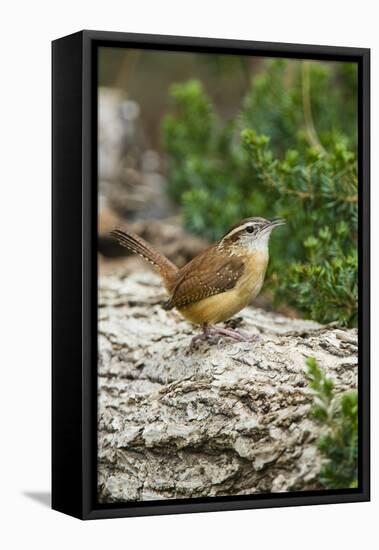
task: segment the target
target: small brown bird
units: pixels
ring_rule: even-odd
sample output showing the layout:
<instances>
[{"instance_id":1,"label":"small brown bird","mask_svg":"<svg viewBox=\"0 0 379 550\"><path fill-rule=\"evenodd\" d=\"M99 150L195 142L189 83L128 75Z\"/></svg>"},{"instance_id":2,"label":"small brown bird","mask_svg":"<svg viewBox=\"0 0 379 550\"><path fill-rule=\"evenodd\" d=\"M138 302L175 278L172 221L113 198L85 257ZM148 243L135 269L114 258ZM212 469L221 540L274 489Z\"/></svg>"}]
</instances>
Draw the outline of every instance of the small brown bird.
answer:
<instances>
[{"instance_id":1,"label":"small brown bird","mask_svg":"<svg viewBox=\"0 0 379 550\"><path fill-rule=\"evenodd\" d=\"M121 245L138 254L151 263L158 272L170 297L163 307L167 310L175 308L192 323L202 325L203 333L194 337L192 342L221 334L236 340L251 340L251 337L241 334L235 330L213 326L214 324L228 320L246 306L260 291L263 284L269 257L268 246L270 234L273 229L284 224L284 220L277 218L271 221L257 217L245 219L231 228L221 239L180 269L142 238L129 230L116 228L111 233Z\"/></svg>"}]
</instances>

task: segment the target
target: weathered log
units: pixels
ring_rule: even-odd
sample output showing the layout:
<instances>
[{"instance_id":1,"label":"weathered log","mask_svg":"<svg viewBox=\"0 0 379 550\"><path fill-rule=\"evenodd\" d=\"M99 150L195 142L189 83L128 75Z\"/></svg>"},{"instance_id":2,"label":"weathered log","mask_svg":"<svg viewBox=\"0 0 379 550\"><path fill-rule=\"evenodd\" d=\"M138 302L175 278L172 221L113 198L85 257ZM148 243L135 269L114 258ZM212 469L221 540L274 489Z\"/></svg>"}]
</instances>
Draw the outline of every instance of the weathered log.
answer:
<instances>
[{"instance_id":1,"label":"weathered log","mask_svg":"<svg viewBox=\"0 0 379 550\"><path fill-rule=\"evenodd\" d=\"M190 349L190 341L196 330L177 313L164 311L160 304L166 297L155 274L140 272L124 278L113 276L101 277L99 283L99 340L98 497L102 502L151 500L276 492L321 488L318 479L321 462L316 443L321 429L308 414L313 400L305 376L305 358L314 356L332 379L338 392L357 387L357 330L341 330L332 325L322 326L312 321L295 320L250 307L242 311L241 330L261 336L257 342L241 343L228 340L200 344L194 349Z\"/></svg>"}]
</instances>

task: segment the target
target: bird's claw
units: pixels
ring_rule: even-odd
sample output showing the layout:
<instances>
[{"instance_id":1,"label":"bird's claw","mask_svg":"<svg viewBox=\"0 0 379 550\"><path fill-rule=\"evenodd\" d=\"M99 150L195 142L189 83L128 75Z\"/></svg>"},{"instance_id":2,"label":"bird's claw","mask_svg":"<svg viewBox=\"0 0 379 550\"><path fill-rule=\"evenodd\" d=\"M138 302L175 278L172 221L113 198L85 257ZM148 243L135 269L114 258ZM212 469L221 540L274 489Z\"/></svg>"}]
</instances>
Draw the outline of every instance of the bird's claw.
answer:
<instances>
[{"instance_id":1,"label":"bird's claw","mask_svg":"<svg viewBox=\"0 0 379 550\"><path fill-rule=\"evenodd\" d=\"M251 335L246 334L233 329L226 328L220 327L210 327L208 326L204 328L203 333L197 335L192 338L191 343L191 348L195 346L197 342L203 341L210 340L216 337L226 337L232 339L236 341L245 342L255 342L260 339L259 335L255 334Z\"/></svg>"}]
</instances>

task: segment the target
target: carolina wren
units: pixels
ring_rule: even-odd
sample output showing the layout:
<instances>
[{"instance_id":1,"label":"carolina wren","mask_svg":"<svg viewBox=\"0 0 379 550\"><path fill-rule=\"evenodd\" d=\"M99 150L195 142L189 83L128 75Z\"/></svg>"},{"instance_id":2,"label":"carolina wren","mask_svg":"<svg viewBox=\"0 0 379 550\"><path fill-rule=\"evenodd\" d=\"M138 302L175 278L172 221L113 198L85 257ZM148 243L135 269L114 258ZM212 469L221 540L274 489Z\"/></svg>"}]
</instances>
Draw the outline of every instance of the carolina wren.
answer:
<instances>
[{"instance_id":1,"label":"carolina wren","mask_svg":"<svg viewBox=\"0 0 379 550\"><path fill-rule=\"evenodd\" d=\"M202 326L204 333L194 337L193 341L220 334L238 340L251 340L248 336L241 334L235 330L212 326L215 324L227 320L244 308L260 291L263 284L269 257L268 246L270 234L274 228L284 224L284 220L277 218L271 221L257 217L245 219L231 228L221 239L180 269L142 238L129 230L116 228L111 233L121 245L138 254L151 263L158 272L170 297L163 307L167 310L175 308L189 321Z\"/></svg>"}]
</instances>

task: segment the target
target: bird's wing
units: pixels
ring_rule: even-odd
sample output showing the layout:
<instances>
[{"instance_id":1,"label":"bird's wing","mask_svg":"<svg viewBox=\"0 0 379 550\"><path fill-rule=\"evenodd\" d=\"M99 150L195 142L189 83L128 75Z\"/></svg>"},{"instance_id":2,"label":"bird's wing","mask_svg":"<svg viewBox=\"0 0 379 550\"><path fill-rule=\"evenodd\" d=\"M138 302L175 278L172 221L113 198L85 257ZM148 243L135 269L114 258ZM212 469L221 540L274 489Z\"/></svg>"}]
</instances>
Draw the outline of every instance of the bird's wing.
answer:
<instances>
[{"instance_id":1,"label":"bird's wing","mask_svg":"<svg viewBox=\"0 0 379 550\"><path fill-rule=\"evenodd\" d=\"M244 263L237 255L227 256L209 250L204 253L196 257L179 271L177 279L172 289L172 294L170 300L164 305L165 309L179 308L187 306L197 302L205 298L222 293L233 288L244 271Z\"/></svg>"}]
</instances>

